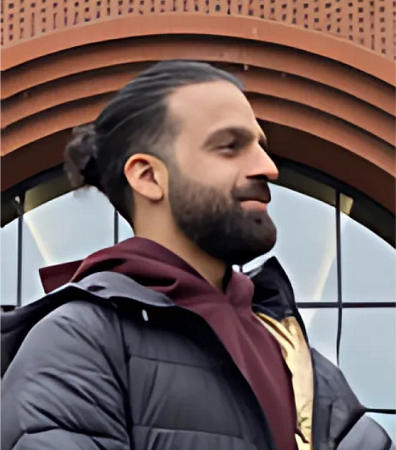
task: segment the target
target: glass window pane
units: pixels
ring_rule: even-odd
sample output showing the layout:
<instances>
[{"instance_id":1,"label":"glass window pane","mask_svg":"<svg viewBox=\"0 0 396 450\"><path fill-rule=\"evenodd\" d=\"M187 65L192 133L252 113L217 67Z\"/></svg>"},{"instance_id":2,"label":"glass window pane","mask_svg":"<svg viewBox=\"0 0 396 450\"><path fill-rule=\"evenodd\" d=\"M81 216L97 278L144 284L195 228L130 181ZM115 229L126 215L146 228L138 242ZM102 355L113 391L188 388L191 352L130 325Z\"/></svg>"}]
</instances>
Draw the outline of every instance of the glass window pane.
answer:
<instances>
[{"instance_id":1,"label":"glass window pane","mask_svg":"<svg viewBox=\"0 0 396 450\"><path fill-rule=\"evenodd\" d=\"M269 254L255 260L244 266L244 272L254 268L271 256L276 256L290 278L296 295L296 300L300 302L315 301L337 301L336 245L335 208L319 200L281 186L271 185L272 201L269 206L269 212L278 230L278 241L273 251Z\"/></svg>"},{"instance_id":2,"label":"glass window pane","mask_svg":"<svg viewBox=\"0 0 396 450\"><path fill-rule=\"evenodd\" d=\"M127 221L119 214L118 213L119 233L119 242L121 242L134 236L134 233L131 227Z\"/></svg>"},{"instance_id":3,"label":"glass window pane","mask_svg":"<svg viewBox=\"0 0 396 450\"><path fill-rule=\"evenodd\" d=\"M18 263L17 259L18 231L18 220L14 220L3 228L1 228L1 305L17 305L17 273Z\"/></svg>"},{"instance_id":4,"label":"glass window pane","mask_svg":"<svg viewBox=\"0 0 396 450\"><path fill-rule=\"evenodd\" d=\"M343 300L346 302L374 302L395 301L396 295L396 252L393 247L375 234L363 226L346 215L342 213L341 218L342 273L343 293Z\"/></svg>"},{"instance_id":5,"label":"glass window pane","mask_svg":"<svg viewBox=\"0 0 396 450\"><path fill-rule=\"evenodd\" d=\"M82 259L94 252L113 244L114 210L106 198L94 188L75 192L71 192L46 203L26 213L24 219L23 270L22 300L23 304L33 301L42 295L43 291L39 277L38 269L45 266Z\"/></svg>"},{"instance_id":6,"label":"glass window pane","mask_svg":"<svg viewBox=\"0 0 396 450\"><path fill-rule=\"evenodd\" d=\"M377 309L349 309L343 311L343 323L340 354L340 366L359 399L366 407L377 408L396 408L396 362L395 358L396 350L396 308L379 308Z\"/></svg>"},{"instance_id":7,"label":"glass window pane","mask_svg":"<svg viewBox=\"0 0 396 450\"><path fill-rule=\"evenodd\" d=\"M328 309L307 309L300 309L300 313L303 319L307 332L311 347L313 347L332 362L336 364L336 338L338 317L336 308Z\"/></svg>"},{"instance_id":8,"label":"glass window pane","mask_svg":"<svg viewBox=\"0 0 396 450\"><path fill-rule=\"evenodd\" d=\"M385 429L392 440L392 441L396 443L396 415L381 414L371 413L366 414L373 419L378 423Z\"/></svg>"}]
</instances>

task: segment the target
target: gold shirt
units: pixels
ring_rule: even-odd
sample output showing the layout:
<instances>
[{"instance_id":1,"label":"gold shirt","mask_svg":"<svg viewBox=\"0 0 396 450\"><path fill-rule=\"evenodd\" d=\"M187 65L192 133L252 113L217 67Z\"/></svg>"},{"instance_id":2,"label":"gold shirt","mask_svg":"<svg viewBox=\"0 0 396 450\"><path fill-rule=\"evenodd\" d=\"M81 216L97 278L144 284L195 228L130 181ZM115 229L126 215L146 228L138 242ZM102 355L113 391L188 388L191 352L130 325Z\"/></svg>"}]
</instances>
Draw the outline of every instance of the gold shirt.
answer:
<instances>
[{"instance_id":1,"label":"gold shirt","mask_svg":"<svg viewBox=\"0 0 396 450\"><path fill-rule=\"evenodd\" d=\"M295 399L297 415L297 428L300 434L296 434L296 439L299 450L312 450L312 426L314 385L312 364L310 352L303 333L299 324L295 317L288 317L280 321L275 320L268 316L261 313L257 313L260 320L277 340L281 347L283 356L292 374L292 381Z\"/></svg>"}]
</instances>

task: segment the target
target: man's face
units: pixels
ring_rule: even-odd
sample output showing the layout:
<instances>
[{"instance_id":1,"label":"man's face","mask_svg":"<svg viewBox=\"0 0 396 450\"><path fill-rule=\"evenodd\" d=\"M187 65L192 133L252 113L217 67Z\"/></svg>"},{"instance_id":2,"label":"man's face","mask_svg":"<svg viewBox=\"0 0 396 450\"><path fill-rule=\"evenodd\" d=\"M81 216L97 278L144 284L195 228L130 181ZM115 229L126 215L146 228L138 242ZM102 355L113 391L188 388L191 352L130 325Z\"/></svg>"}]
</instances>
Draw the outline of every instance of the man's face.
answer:
<instances>
[{"instance_id":1,"label":"man's face","mask_svg":"<svg viewBox=\"0 0 396 450\"><path fill-rule=\"evenodd\" d=\"M271 250L276 243L276 228L267 212L267 207L271 194L266 180L278 178L278 170L265 151L266 139L245 96L232 83L219 81L184 87L176 91L169 99L169 112L175 119L180 121L180 132L175 140L173 150L174 160L169 166L169 203L175 222L182 232L205 252L229 265L236 264L241 265Z\"/></svg>"}]
</instances>

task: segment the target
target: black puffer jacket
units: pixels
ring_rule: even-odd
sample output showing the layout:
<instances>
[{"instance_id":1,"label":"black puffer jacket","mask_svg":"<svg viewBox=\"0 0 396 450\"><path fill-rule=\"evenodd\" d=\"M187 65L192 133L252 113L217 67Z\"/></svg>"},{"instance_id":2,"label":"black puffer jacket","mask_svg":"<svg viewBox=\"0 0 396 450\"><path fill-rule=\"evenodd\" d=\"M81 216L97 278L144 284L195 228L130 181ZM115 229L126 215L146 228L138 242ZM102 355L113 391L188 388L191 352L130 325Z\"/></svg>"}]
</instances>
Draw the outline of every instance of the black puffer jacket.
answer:
<instances>
[{"instance_id":1,"label":"black puffer jacket","mask_svg":"<svg viewBox=\"0 0 396 450\"><path fill-rule=\"evenodd\" d=\"M105 272L89 276L77 284L68 285L40 301L2 317L2 374L6 370L2 385L2 450L257 450L276 450L264 416L251 389L211 329L202 318L173 304L168 298L143 287L123 275ZM351 391L340 371L318 353L312 351L315 376L314 431L314 450L387 450L394 448L385 432L370 419L364 416L364 410ZM257 287L254 308L273 315L298 314L286 293L279 289L274 291L270 300L262 304L257 298L265 291L268 300L268 285L260 281L260 273L256 278Z\"/></svg>"}]
</instances>

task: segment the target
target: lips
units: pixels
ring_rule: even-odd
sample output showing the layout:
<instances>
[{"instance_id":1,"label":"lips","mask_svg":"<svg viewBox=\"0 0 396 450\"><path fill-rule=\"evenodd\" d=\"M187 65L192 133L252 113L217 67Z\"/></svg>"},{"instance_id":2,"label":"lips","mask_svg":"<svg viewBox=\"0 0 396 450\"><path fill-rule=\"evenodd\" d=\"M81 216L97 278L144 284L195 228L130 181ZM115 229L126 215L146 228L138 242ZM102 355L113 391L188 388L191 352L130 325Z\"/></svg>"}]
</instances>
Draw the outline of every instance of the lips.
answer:
<instances>
[{"instance_id":1,"label":"lips","mask_svg":"<svg viewBox=\"0 0 396 450\"><path fill-rule=\"evenodd\" d=\"M246 197L238 199L241 202L253 201L262 203L267 204L270 202L270 198L267 197L269 196L249 196L251 197Z\"/></svg>"}]
</instances>

